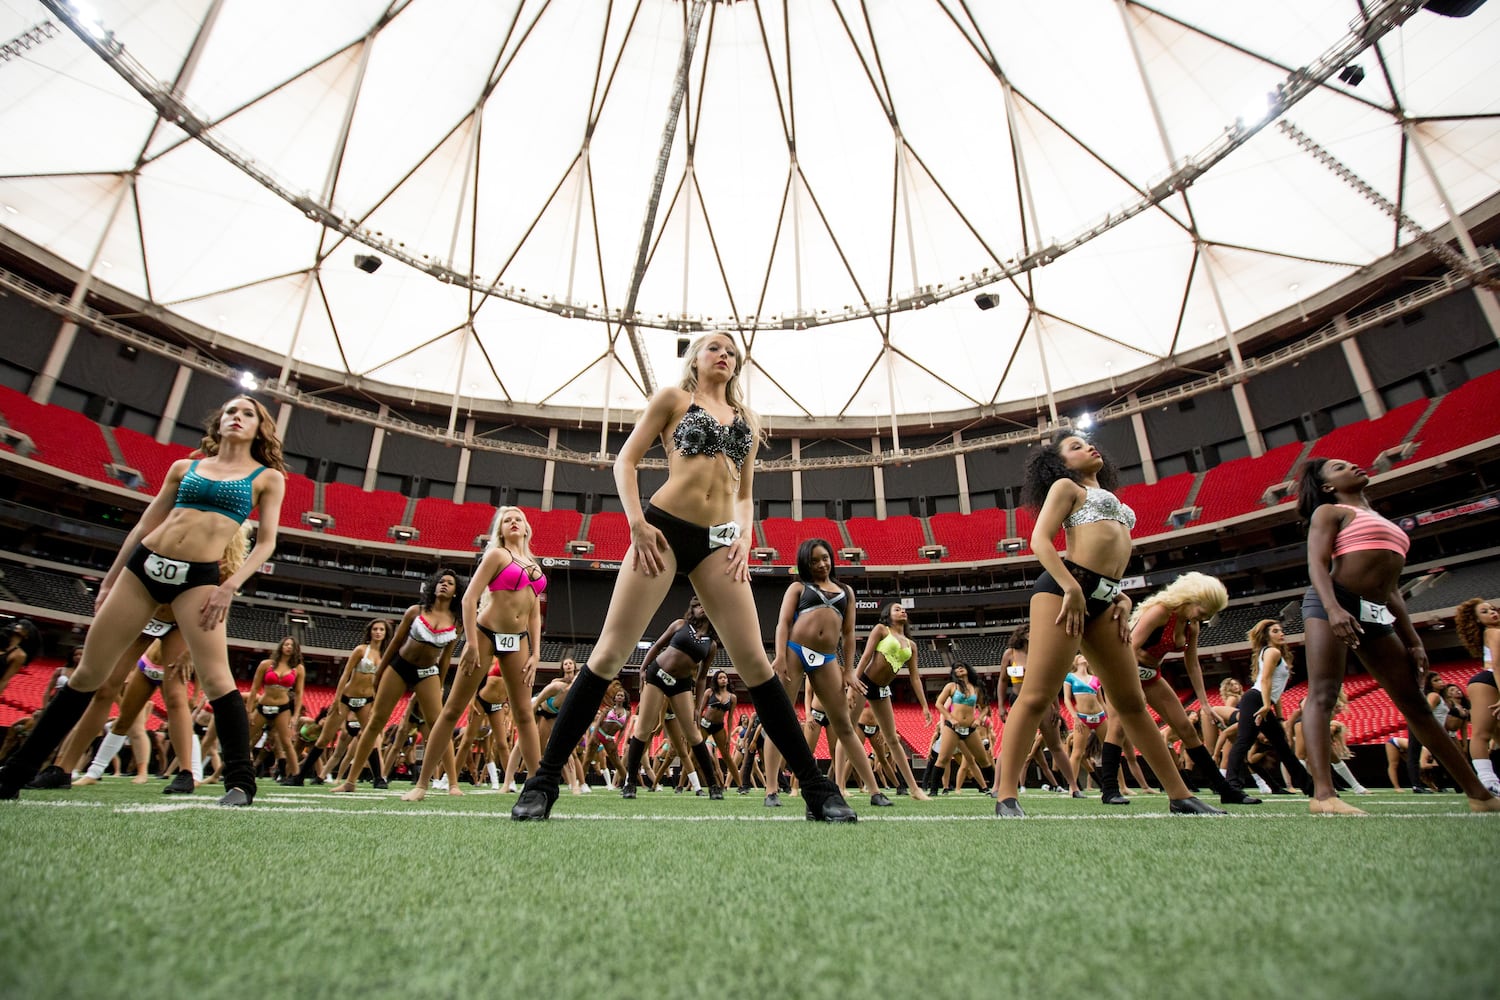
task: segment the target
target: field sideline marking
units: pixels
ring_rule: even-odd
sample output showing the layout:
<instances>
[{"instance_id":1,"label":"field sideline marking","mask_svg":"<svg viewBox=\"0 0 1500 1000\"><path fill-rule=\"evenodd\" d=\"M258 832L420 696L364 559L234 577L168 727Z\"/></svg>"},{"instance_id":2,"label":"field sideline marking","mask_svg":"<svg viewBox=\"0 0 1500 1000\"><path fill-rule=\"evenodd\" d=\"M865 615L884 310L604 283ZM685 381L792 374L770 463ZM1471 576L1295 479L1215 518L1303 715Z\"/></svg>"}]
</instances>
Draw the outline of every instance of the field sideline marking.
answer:
<instances>
[{"instance_id":1,"label":"field sideline marking","mask_svg":"<svg viewBox=\"0 0 1500 1000\"><path fill-rule=\"evenodd\" d=\"M321 814L352 816L437 816L494 821L508 819L506 812L453 811L424 808L348 809L330 806L287 805L266 807L263 812ZM557 821L698 823L705 822L806 822L801 815L776 816L714 815L680 816L589 814L561 814L552 818ZM1068 822L1091 821L1118 822L1176 819L1171 813L1116 814L1062 815L1032 815L1026 819L1035 822ZM221 809L215 802L197 802L149 803L117 806L112 810L117 814L144 814ZM925 816L919 815L871 816L867 814L866 821L880 823L905 822L996 821L994 815L959 815ZM1465 811L1461 812L1393 813L1373 813L1369 819L1413 819L1478 817L1483 815ZM1314 818L1310 814L1238 813L1223 818L1236 821ZM81 806L94 803L76 803Z\"/></svg>"}]
</instances>

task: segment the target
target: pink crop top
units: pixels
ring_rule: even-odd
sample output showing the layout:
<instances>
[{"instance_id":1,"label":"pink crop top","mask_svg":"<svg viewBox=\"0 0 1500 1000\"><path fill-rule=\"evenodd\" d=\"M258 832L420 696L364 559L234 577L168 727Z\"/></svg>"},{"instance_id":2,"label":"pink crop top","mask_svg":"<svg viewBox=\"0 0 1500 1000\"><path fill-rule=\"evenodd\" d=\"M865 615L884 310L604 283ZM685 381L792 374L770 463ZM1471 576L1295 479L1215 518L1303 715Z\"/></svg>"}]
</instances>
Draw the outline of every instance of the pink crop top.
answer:
<instances>
[{"instance_id":1,"label":"pink crop top","mask_svg":"<svg viewBox=\"0 0 1500 1000\"><path fill-rule=\"evenodd\" d=\"M1404 556L1410 548L1410 539L1397 525L1384 517L1370 510L1343 504L1337 506L1353 511L1354 516L1338 533L1334 541L1333 556L1338 557L1346 553L1371 550L1382 550L1398 552Z\"/></svg>"},{"instance_id":2,"label":"pink crop top","mask_svg":"<svg viewBox=\"0 0 1500 1000\"><path fill-rule=\"evenodd\" d=\"M538 565L526 567L515 557L492 579L487 588L492 592L503 590L518 591L528 585L538 597L547 589L547 578Z\"/></svg>"}]
</instances>

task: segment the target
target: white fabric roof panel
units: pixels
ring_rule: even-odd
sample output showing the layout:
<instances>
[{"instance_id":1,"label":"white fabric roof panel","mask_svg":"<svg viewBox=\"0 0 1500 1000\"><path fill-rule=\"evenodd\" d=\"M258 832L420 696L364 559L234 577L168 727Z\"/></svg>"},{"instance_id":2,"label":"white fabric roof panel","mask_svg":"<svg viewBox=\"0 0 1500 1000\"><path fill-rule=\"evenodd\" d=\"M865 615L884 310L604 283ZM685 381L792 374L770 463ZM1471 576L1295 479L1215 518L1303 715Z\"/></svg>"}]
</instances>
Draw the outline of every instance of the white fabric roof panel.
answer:
<instances>
[{"instance_id":1,"label":"white fabric roof panel","mask_svg":"<svg viewBox=\"0 0 1500 1000\"><path fill-rule=\"evenodd\" d=\"M980 313L970 294L888 314L890 301L946 291L1095 225L1265 105L1266 93L1342 39L1359 12L1358 4L1000 3L821 0L709 4L697 40L636 298L649 377L617 320L629 297L691 4L662 0L606 5L507 0L304 3L258 0L106 0L67 8L211 125L210 133L295 195L307 195L396 249L502 290L486 296L390 258L376 275L355 270L352 256L372 250L321 224L170 123L43 4L0 0L0 39L50 19L59 30L0 66L0 224L83 268L99 253L96 280L150 300L278 363L464 397L480 407L518 403L634 410L648 383L676 380L678 323L736 324L752 358L751 400L770 417L865 418L1044 403L1046 378L1058 389L1133 373L1274 314L1410 242L1391 218L1271 124L1188 188L1032 272L988 285L1000 305ZM1286 118L1427 229L1448 217L1419 157L1403 154L1402 117L1444 116L1411 126L1460 212L1500 191L1500 3L1458 20L1421 11L1355 60L1367 73L1359 87L1333 80L1284 112ZM126 173L136 178L105 234ZM811 329L782 329L791 316L815 316Z\"/></svg>"}]
</instances>

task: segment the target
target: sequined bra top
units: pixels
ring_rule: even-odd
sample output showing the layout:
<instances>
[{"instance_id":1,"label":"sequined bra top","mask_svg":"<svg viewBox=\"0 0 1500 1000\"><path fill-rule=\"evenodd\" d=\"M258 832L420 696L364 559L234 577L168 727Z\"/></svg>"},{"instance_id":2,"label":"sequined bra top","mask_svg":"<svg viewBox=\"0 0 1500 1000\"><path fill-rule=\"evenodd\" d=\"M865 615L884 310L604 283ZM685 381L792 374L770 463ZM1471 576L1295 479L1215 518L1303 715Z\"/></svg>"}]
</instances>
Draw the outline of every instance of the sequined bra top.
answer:
<instances>
[{"instance_id":1,"label":"sequined bra top","mask_svg":"<svg viewBox=\"0 0 1500 1000\"><path fill-rule=\"evenodd\" d=\"M253 482L266 467L259 467L247 477L234 480L216 480L203 476L197 472L199 461L194 460L180 482L174 504L174 508L187 508L221 514L242 525L253 509Z\"/></svg>"},{"instance_id":2,"label":"sequined bra top","mask_svg":"<svg viewBox=\"0 0 1500 1000\"><path fill-rule=\"evenodd\" d=\"M740 466L749 454L753 443L753 436L749 425L738 412L730 425L721 425L714 416L697 404L694 400L674 429L672 437L674 447L684 456L723 454L735 467Z\"/></svg>"},{"instance_id":3,"label":"sequined bra top","mask_svg":"<svg viewBox=\"0 0 1500 1000\"><path fill-rule=\"evenodd\" d=\"M1130 529L1135 527L1137 519L1133 509L1119 500L1111 491L1098 487L1087 487L1085 499L1078 509L1067 517L1063 522L1063 528L1072 528L1082 524L1108 520L1120 522Z\"/></svg>"}]
</instances>

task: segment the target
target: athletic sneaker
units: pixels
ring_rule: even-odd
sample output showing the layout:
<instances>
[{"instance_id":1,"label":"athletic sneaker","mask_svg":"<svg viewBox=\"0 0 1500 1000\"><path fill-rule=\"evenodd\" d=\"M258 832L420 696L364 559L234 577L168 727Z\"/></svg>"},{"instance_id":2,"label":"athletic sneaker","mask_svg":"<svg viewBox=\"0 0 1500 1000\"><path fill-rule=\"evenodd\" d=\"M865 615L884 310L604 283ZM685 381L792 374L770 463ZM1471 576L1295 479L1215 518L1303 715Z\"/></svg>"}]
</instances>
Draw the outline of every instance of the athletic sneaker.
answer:
<instances>
[{"instance_id":1,"label":"athletic sneaker","mask_svg":"<svg viewBox=\"0 0 1500 1000\"><path fill-rule=\"evenodd\" d=\"M23 787L29 789L70 789L72 784L71 775L56 765L52 765L45 768Z\"/></svg>"},{"instance_id":2,"label":"athletic sneaker","mask_svg":"<svg viewBox=\"0 0 1500 1000\"><path fill-rule=\"evenodd\" d=\"M190 772L180 770L163 790L163 794L174 795L182 794L191 795L195 790L195 782Z\"/></svg>"}]
</instances>

